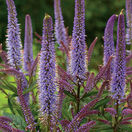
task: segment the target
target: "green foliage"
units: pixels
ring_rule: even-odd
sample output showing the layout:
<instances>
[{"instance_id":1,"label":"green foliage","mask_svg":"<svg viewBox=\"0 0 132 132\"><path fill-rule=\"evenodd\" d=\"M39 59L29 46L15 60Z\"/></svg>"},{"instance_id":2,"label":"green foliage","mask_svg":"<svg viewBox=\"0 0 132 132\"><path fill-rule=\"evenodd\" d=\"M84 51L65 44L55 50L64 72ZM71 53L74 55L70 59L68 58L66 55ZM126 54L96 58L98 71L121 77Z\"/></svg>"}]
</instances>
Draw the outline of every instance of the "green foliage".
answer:
<instances>
[{"instance_id":1,"label":"green foliage","mask_svg":"<svg viewBox=\"0 0 132 132\"><path fill-rule=\"evenodd\" d=\"M10 118L11 120L12 118L13 124L11 124L17 128L22 129L20 130L25 130L26 126L26 124L24 120L21 116L17 115L15 115L8 113L3 113L3 115Z\"/></svg>"}]
</instances>

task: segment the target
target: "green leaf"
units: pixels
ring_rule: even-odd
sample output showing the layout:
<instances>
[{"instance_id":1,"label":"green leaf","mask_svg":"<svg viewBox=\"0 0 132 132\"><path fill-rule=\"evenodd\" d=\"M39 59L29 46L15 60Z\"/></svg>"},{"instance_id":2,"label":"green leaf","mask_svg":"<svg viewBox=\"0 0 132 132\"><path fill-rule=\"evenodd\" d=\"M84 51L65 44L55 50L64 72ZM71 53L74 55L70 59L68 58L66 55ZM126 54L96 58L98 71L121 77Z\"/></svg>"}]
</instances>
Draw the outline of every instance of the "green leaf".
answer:
<instances>
[{"instance_id":1,"label":"green leaf","mask_svg":"<svg viewBox=\"0 0 132 132\"><path fill-rule=\"evenodd\" d=\"M25 121L21 116L15 115L8 113L3 113L3 115L12 119L13 121L13 123L18 129L25 130L26 126L26 122Z\"/></svg>"},{"instance_id":2,"label":"green leaf","mask_svg":"<svg viewBox=\"0 0 132 132\"><path fill-rule=\"evenodd\" d=\"M96 95L98 92L96 91L92 91L87 93L82 97L82 99L81 100L86 98L90 96Z\"/></svg>"},{"instance_id":3,"label":"green leaf","mask_svg":"<svg viewBox=\"0 0 132 132\"><path fill-rule=\"evenodd\" d=\"M12 94L10 98L12 99L13 98L19 96L16 94Z\"/></svg>"},{"instance_id":4,"label":"green leaf","mask_svg":"<svg viewBox=\"0 0 132 132\"><path fill-rule=\"evenodd\" d=\"M36 88L36 82L38 81L34 81L30 86L23 91L23 95L24 94L28 93L32 91Z\"/></svg>"},{"instance_id":5,"label":"green leaf","mask_svg":"<svg viewBox=\"0 0 132 132\"><path fill-rule=\"evenodd\" d=\"M96 103L96 106L95 104L94 109L98 109L98 108L107 104L110 100L110 98L106 97L108 98L105 98Z\"/></svg>"},{"instance_id":6,"label":"green leaf","mask_svg":"<svg viewBox=\"0 0 132 132\"><path fill-rule=\"evenodd\" d=\"M68 97L70 96L66 96L63 101L62 106L62 119L64 119L71 120L72 118L72 116L71 111L68 111L69 107L70 104L72 100L70 100L72 99Z\"/></svg>"},{"instance_id":7,"label":"green leaf","mask_svg":"<svg viewBox=\"0 0 132 132\"><path fill-rule=\"evenodd\" d=\"M101 132L105 132L105 130L109 130L109 132L112 132L113 128L108 125L104 124L106 125L97 125L94 127L93 128L92 130L91 128L91 132L96 132L94 131Z\"/></svg>"},{"instance_id":8,"label":"green leaf","mask_svg":"<svg viewBox=\"0 0 132 132\"><path fill-rule=\"evenodd\" d=\"M65 90L64 89L64 93L75 101L75 96L71 93Z\"/></svg>"},{"instance_id":9,"label":"green leaf","mask_svg":"<svg viewBox=\"0 0 132 132\"><path fill-rule=\"evenodd\" d=\"M12 113L15 114L12 103L11 102L10 98L8 98L8 105Z\"/></svg>"},{"instance_id":10,"label":"green leaf","mask_svg":"<svg viewBox=\"0 0 132 132\"><path fill-rule=\"evenodd\" d=\"M15 86L8 82L9 81L0 80L1 81L0 88L2 88L3 90L3 88L11 91L15 93L16 94L17 94L17 90Z\"/></svg>"},{"instance_id":11,"label":"green leaf","mask_svg":"<svg viewBox=\"0 0 132 132\"><path fill-rule=\"evenodd\" d=\"M122 125L121 128L122 131L123 129L123 132L125 132L125 130L128 130L126 132L132 132L132 126L130 125Z\"/></svg>"}]
</instances>

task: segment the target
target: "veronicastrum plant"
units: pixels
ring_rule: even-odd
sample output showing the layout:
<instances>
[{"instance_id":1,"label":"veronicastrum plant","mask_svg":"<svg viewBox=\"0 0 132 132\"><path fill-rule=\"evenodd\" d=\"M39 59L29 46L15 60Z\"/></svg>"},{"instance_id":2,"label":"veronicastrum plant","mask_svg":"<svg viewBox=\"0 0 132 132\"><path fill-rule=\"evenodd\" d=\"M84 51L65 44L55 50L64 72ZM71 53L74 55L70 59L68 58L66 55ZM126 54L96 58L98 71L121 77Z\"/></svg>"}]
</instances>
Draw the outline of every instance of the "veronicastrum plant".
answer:
<instances>
[{"instance_id":1,"label":"veronicastrum plant","mask_svg":"<svg viewBox=\"0 0 132 132\"><path fill-rule=\"evenodd\" d=\"M36 33L37 37L39 38L38 42L41 43L41 50L35 58L33 58L33 31L31 18L28 13L25 17L25 31L24 48L22 48L20 33L15 4L13 0L5 0L7 5L8 13L7 38L6 45L7 43L7 52L2 50L2 45L0 45L0 56L4 62L0 64L0 90L2 93L8 100L8 105L3 106L2 116L0 116L0 130L4 132L52 132L103 132L107 131L112 132L132 132L132 73L131 60L132 56L131 51L127 52L126 47L126 43L131 47L132 23L132 0L126 0L126 20L127 26L125 29L125 20L123 9L119 15L114 14L109 18L104 31L104 52L103 65L99 67L98 73L95 73L88 70L88 66L90 62L93 50L98 38L93 41L88 49L85 39L86 38L85 31L85 0L75 0L75 15L72 36L69 36L67 29L64 25L64 21L62 13L61 4L61 0L54 0L54 4L55 26L53 23L52 17L46 13L44 17L43 22L42 36ZM117 23L117 41L115 44L114 40L113 31L115 23ZM61 52L62 62L66 64L61 66L60 55L58 58L58 52ZM4 112L5 107L9 108L8 112Z\"/></svg>"}]
</instances>

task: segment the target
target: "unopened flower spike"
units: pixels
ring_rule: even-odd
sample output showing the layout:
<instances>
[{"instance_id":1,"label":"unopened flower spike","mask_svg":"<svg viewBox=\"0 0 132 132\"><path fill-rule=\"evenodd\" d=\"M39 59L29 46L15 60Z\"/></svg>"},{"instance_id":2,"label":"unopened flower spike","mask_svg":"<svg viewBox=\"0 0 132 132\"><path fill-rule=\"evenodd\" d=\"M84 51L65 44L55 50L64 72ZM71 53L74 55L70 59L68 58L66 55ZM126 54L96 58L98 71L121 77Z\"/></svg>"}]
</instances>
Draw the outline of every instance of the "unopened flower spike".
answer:
<instances>
[{"instance_id":1,"label":"unopened flower spike","mask_svg":"<svg viewBox=\"0 0 132 132\"><path fill-rule=\"evenodd\" d=\"M60 0L54 0L54 8L55 22L55 33L57 41L57 42L60 46L62 49L61 40L67 48L68 45L67 36L66 37L66 32L64 24L64 22L63 18L60 4Z\"/></svg>"},{"instance_id":2,"label":"unopened flower spike","mask_svg":"<svg viewBox=\"0 0 132 132\"><path fill-rule=\"evenodd\" d=\"M57 42L58 43L61 50L66 53L66 68L69 73L70 64L69 55L69 51L68 49L70 48L69 42L67 41L69 41L68 38L69 40L67 33L64 23L63 17L62 15L61 4L60 0L54 0L54 8L55 24L55 35ZM68 50L68 53L67 51Z\"/></svg>"},{"instance_id":3,"label":"unopened flower spike","mask_svg":"<svg viewBox=\"0 0 132 132\"><path fill-rule=\"evenodd\" d=\"M131 45L132 45L132 0L126 0L126 19L127 23L126 36L126 44Z\"/></svg>"},{"instance_id":4,"label":"unopened flower spike","mask_svg":"<svg viewBox=\"0 0 132 132\"><path fill-rule=\"evenodd\" d=\"M18 22L17 17L16 8L13 0L6 0L6 2L8 10L8 26L7 35L8 33L7 38L7 45L8 53L7 51L9 62L9 64L13 67L19 69L19 67L21 64L21 51L20 51L22 46L21 43L20 35L20 31Z\"/></svg>"},{"instance_id":5,"label":"unopened flower spike","mask_svg":"<svg viewBox=\"0 0 132 132\"><path fill-rule=\"evenodd\" d=\"M85 35L85 1L83 0L75 0L75 11L74 24L72 38L72 43L71 60L71 71L74 77L75 76L83 77L83 76L86 72L87 71L86 60L86 52Z\"/></svg>"},{"instance_id":6,"label":"unopened flower spike","mask_svg":"<svg viewBox=\"0 0 132 132\"><path fill-rule=\"evenodd\" d=\"M50 17L47 13L43 21L43 28L42 41L42 45L40 57L40 64L39 83L40 89L39 88L40 93L39 96L40 108L41 106L40 110L43 115L45 115L45 120L47 117L48 125L52 124L51 123L51 120L54 114L55 109L56 97L55 93L56 89L55 80L56 74L55 57L55 50L54 46L55 46L53 34L53 25L51 15Z\"/></svg>"},{"instance_id":7,"label":"unopened flower spike","mask_svg":"<svg viewBox=\"0 0 132 132\"><path fill-rule=\"evenodd\" d=\"M115 54L114 40L113 35L113 30L115 21L117 18L117 14L116 16L115 14L111 16L108 21L105 29L104 36L104 66L107 64L109 57ZM110 67L105 76L109 78L106 79L110 79L111 75L111 73L113 73L114 64L113 66L114 62L114 58L111 63Z\"/></svg>"},{"instance_id":8,"label":"unopened flower spike","mask_svg":"<svg viewBox=\"0 0 132 132\"><path fill-rule=\"evenodd\" d=\"M118 100L123 99L123 98L125 94L124 90L125 88L125 84L126 68L126 56L125 49L126 45L125 40L125 23L124 19L123 10L122 10L118 18L117 36L117 40L116 51L115 58L114 71L112 75L111 88L112 98Z\"/></svg>"},{"instance_id":9,"label":"unopened flower spike","mask_svg":"<svg viewBox=\"0 0 132 132\"><path fill-rule=\"evenodd\" d=\"M28 72L29 72L29 67L30 69L33 63L33 51L32 47L33 41L32 26L31 19L30 15L26 15L25 20L25 33L24 48L24 70Z\"/></svg>"}]
</instances>

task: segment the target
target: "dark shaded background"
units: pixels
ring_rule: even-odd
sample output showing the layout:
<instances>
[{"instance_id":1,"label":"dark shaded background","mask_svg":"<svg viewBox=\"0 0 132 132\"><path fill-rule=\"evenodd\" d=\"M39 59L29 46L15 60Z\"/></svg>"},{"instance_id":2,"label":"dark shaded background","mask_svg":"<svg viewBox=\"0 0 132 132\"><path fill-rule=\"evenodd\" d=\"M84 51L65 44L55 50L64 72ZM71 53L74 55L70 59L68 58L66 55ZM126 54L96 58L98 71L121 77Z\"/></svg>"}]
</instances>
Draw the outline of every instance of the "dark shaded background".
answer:
<instances>
[{"instance_id":1,"label":"dark shaded background","mask_svg":"<svg viewBox=\"0 0 132 132\"><path fill-rule=\"evenodd\" d=\"M90 44L96 36L99 38L93 53L93 58L91 63L93 64L98 63L96 64L101 64L102 62L103 50L102 45L103 47L103 42L102 38L104 31L105 26L108 19L111 15L115 14L119 14L122 8L125 8L125 0L86 0L86 7L85 5L86 11L86 32L87 38L86 36L86 41L89 47ZM23 37L24 35L24 28L25 24L24 23L26 14L30 14L32 19L33 29L34 32L38 32L41 36L42 29L42 25L44 14L46 13L50 14L54 19L54 17L53 0L14 0L15 2L16 7L18 16L18 20L20 24L22 39L22 43L24 39ZM69 33L71 36L72 32L73 23L74 15L74 0L61 0L62 10L66 28L68 25L69 29ZM6 0L0 0L0 43L3 43L5 49L5 39L7 23L7 17ZM116 25L115 27L115 40L116 38ZM35 39L35 34L34 37Z\"/></svg>"}]
</instances>

